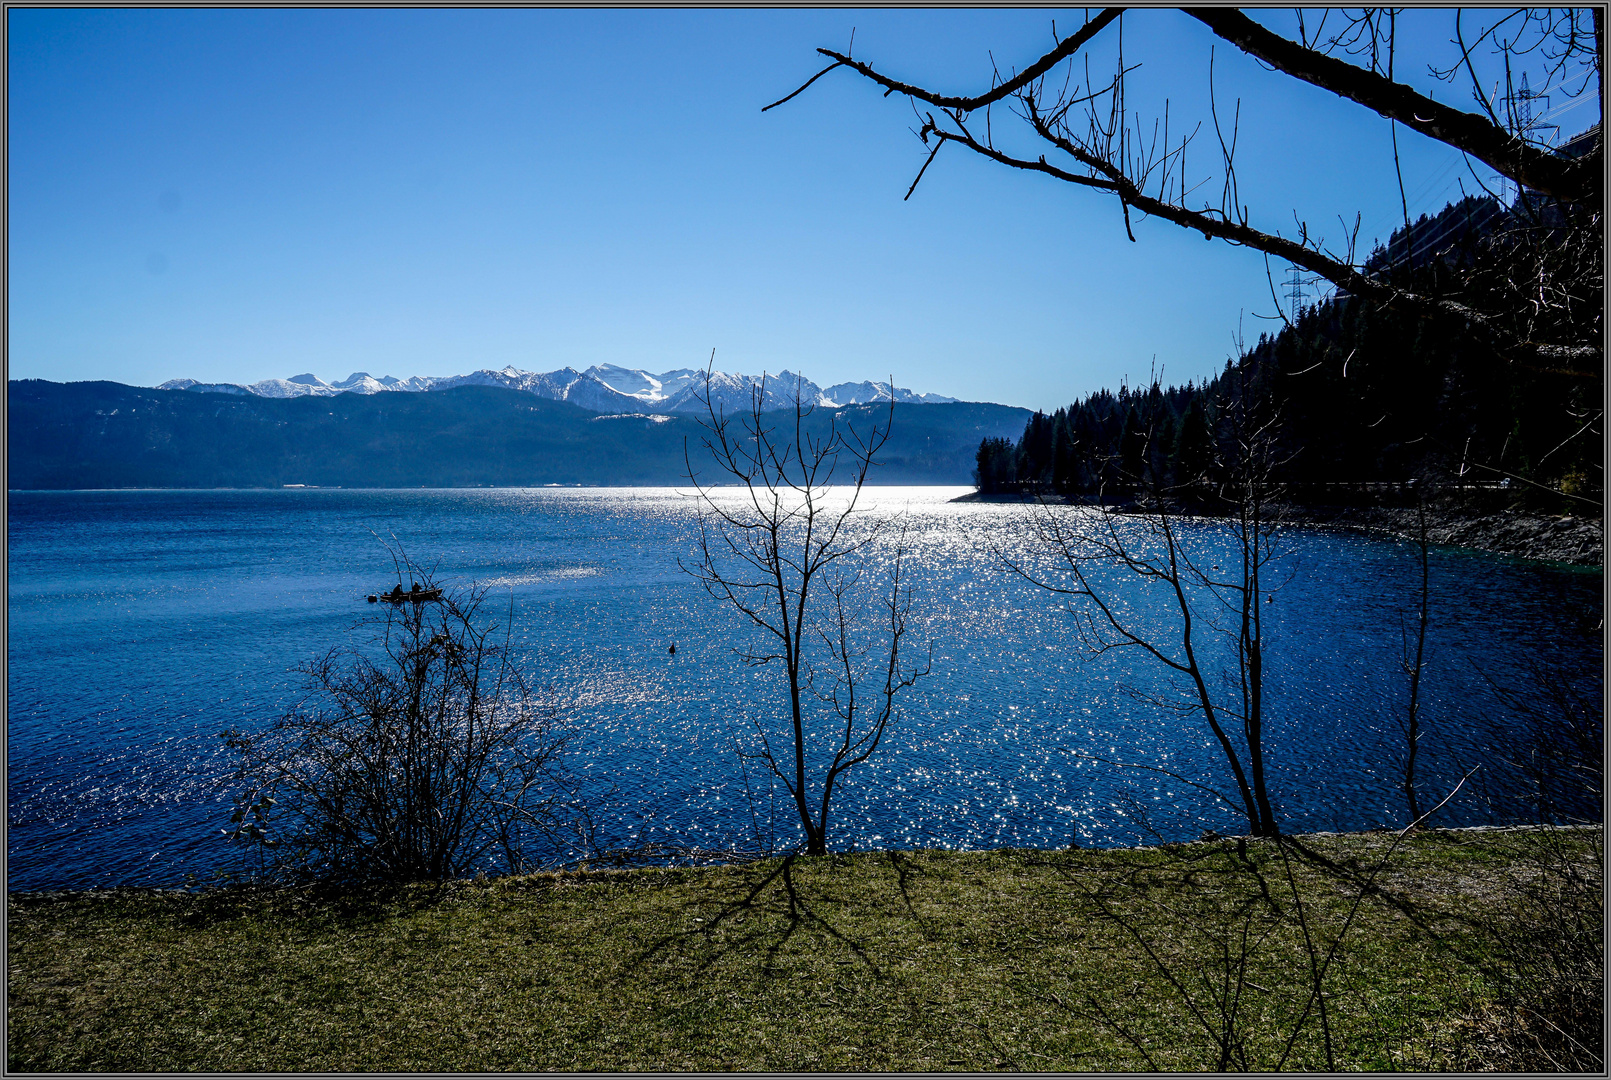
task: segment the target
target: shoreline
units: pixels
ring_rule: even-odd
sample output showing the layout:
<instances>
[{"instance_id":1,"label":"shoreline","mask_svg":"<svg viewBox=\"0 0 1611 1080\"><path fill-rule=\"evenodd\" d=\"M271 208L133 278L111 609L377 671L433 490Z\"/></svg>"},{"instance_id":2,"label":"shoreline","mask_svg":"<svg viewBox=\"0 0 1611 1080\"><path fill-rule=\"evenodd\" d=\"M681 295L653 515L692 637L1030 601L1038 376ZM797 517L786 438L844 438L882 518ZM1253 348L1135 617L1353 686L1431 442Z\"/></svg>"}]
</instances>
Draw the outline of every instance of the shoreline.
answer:
<instances>
[{"instance_id":1,"label":"shoreline","mask_svg":"<svg viewBox=\"0 0 1611 1080\"><path fill-rule=\"evenodd\" d=\"M1456 547L1493 555L1604 569L1604 535L1599 523L1569 515L1554 515L1511 509L1484 511L1455 506L1445 500L1427 505L1427 540L1434 545ZM1403 507L1322 505L1287 505L1280 507L1284 525L1371 533L1414 542L1418 534L1417 510ZM1038 501L1036 496L1015 494L983 495L976 491L956 498L951 502L1028 503ZM1062 496L1046 496L1047 504L1068 505L1070 500Z\"/></svg>"},{"instance_id":2,"label":"shoreline","mask_svg":"<svg viewBox=\"0 0 1611 1080\"><path fill-rule=\"evenodd\" d=\"M1604 538L1602 530L1584 519L1512 510L1484 513L1463 512L1444 507L1428 507L1427 538L1431 544L1456 547L1502 556L1604 569ZM1294 507L1296 523L1308 526L1379 534L1414 542L1418 535L1417 515L1414 509L1381 507Z\"/></svg>"},{"instance_id":3,"label":"shoreline","mask_svg":"<svg viewBox=\"0 0 1611 1080\"><path fill-rule=\"evenodd\" d=\"M35 903L86 900L114 900L144 897L201 897L321 890L345 891L346 885L315 881L243 881L214 885L113 885L102 887L23 890L7 890L7 899ZM781 851L746 859L692 864L645 863L625 866L570 864L518 874L382 885L355 883L349 887L355 892L422 885L450 887L495 885L503 881L613 879L640 873L668 872L685 873L739 869L784 859L792 854ZM1007 853L1080 853L1092 855L1171 851L1193 846L1243 842L1260 844L1271 838L1246 835L1207 833L1197 838L1126 846L1104 847L1079 845L1057 848L1004 847L976 849L928 848L855 849L814 856L792 852L796 862L843 860L850 857L991 856ZM1432 826L1408 829L1408 835L1420 837L1546 833L1572 834L1602 830L1601 823L1570 824L1533 823L1504 825ZM1378 828L1347 831L1323 830L1282 835L1287 840L1368 840L1397 836L1404 828Z\"/></svg>"}]
</instances>

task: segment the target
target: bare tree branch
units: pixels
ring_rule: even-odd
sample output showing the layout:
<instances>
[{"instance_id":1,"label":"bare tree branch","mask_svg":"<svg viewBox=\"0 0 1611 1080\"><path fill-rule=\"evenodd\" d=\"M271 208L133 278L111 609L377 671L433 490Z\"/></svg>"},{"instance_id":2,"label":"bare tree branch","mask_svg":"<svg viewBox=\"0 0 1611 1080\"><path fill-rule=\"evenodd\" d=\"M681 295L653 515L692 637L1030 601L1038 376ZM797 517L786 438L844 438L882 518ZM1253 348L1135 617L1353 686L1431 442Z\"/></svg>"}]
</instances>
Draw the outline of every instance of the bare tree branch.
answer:
<instances>
[{"instance_id":1,"label":"bare tree branch","mask_svg":"<svg viewBox=\"0 0 1611 1080\"><path fill-rule=\"evenodd\" d=\"M1604 355L1598 332L1585 323L1538 318L1572 303L1593 306L1591 297L1559 297L1549 260L1540 261L1541 287L1531 315L1507 300L1496 306L1472 289L1416 285L1356 261L1357 221L1343 251L1328 250L1300 220L1295 238L1255 226L1239 198L1236 170L1237 121L1222 125L1210 73L1209 99L1223 172L1219 206L1187 204L1200 185L1186 174L1187 151L1196 131L1175 138L1168 104L1148 137L1126 113L1124 44L1123 23L1110 8L1011 78L976 96L943 94L885 75L872 65L829 49L818 50L837 67L848 67L885 90L931 106L917 133L929 151L906 194L909 199L944 145L953 141L998 164L1116 195L1127 236L1135 241L1131 209L1233 245L1257 249L1327 280L1345 294L1430 317L1453 319L1478 329L1497 353L1529 367L1592 378ZM1592 220L1569 227L1598 237L1603 152L1597 145L1576 160L1563 157L1509 130L1483 99L1487 117L1444 106L1396 80L1395 13L1374 11L1345 17L1345 27L1328 39L1300 24L1301 43L1283 39L1234 9L1192 8L1185 11L1259 62L1377 111L1390 120L1398 169L1396 127L1401 123L1495 168L1534 193L1518 207L1537 218L1532 202L1549 197L1586 204ZM1576 14L1539 21L1530 16L1490 45L1506 57L1540 47L1560 74L1592 47ZM1109 22L1119 23L1117 70L1111 81L1092 80L1088 53L1083 87L1047 90L1045 76L1071 60ZM1066 156L1066 162L1005 150L993 142L990 105L1008 101L1040 139ZM1599 260L1582 260L1579 277L1589 293L1596 287ZM968 112L987 107L983 136L969 128ZM1366 68L1328 54L1337 48L1366 57ZM1475 78L1469 48L1461 38L1462 60ZM1507 15L1485 31L1479 45L1512 17ZM1075 130L1072 110L1084 107L1083 128ZM1400 182L1402 213L1409 213Z\"/></svg>"},{"instance_id":2,"label":"bare tree branch","mask_svg":"<svg viewBox=\"0 0 1611 1080\"><path fill-rule=\"evenodd\" d=\"M867 65L832 50L819 48L818 53L837 61L817 77L836 66L847 66L886 88L886 93L900 93L941 108L969 112L989 104L1006 99L1032 83L1065 59L1075 54L1094 36L1123 13L1123 8L1110 8L1105 10L1032 64L1016 77L998 85L987 93L969 97L937 94L884 76Z\"/></svg>"},{"instance_id":3,"label":"bare tree branch","mask_svg":"<svg viewBox=\"0 0 1611 1080\"><path fill-rule=\"evenodd\" d=\"M1492 120L1443 105L1403 84L1280 37L1234 8L1183 8L1185 12L1240 49L1291 76L1342 96L1485 162L1500 173L1545 194L1568 199L1599 198L1603 155L1598 151L1574 162L1527 143Z\"/></svg>"}]
</instances>

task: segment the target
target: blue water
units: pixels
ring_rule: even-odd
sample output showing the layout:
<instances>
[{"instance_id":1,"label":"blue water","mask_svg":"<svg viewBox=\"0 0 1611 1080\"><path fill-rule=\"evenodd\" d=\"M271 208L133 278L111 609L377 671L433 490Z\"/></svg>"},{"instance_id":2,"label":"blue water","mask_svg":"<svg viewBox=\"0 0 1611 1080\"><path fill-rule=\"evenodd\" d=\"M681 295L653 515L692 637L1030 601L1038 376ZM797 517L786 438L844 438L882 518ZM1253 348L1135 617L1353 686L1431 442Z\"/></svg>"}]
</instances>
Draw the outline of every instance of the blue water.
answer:
<instances>
[{"instance_id":1,"label":"blue water","mask_svg":"<svg viewBox=\"0 0 1611 1080\"><path fill-rule=\"evenodd\" d=\"M756 821L734 746L750 745L752 721L773 722L785 709L776 669L745 667L733 653L750 631L678 568L694 547L694 504L674 489L11 492L8 497L8 888L177 883L236 865L237 853L218 838L229 813L229 765L217 733L265 724L300 694L295 665L362 634L375 609L363 601L393 576L381 539L394 540L448 581L489 585L502 612L513 602L516 646L575 734L569 764L605 844L661 840L717 848L753 841ZM1197 788L1146 765L1229 791L1225 768L1201 723L1148 702L1169 687L1134 649L1092 658L1059 599L1003 571L995 551L1029 554L1023 507L948 503L962 489L882 488L869 490L875 518L905 514L912 548L913 646L932 651L933 674L911 691L877 754L838 790L831 842L841 847L1121 844L1243 830L1237 817ZM1402 628L1412 624L1419 571L1410 545L1340 533L1293 530L1272 570L1285 585L1267 607L1269 779L1289 830L1352 829L1402 821L1396 718L1406 701ZM1500 823L1599 811L1569 790L1542 794L1532 763L1542 735L1498 691L1541 702L1538 677L1565 678L1598 703L1602 574L1589 571L1436 549L1421 750L1422 801L1433 803L1473 766L1481 767L1437 819L1444 825ZM1213 557L1217 526L1186 523L1187 538ZM1127 611L1142 621L1163 616L1128 584ZM774 824L784 845L797 835L781 803ZM748 781L765 818L765 779L751 766Z\"/></svg>"}]
</instances>

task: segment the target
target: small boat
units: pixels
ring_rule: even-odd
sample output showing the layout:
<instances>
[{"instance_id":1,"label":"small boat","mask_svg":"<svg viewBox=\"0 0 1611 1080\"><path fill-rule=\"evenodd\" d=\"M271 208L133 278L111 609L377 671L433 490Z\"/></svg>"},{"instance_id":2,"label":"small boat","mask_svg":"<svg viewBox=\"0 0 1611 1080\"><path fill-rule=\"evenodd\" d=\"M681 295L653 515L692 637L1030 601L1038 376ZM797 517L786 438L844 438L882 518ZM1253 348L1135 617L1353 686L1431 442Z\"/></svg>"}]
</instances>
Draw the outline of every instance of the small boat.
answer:
<instances>
[{"instance_id":1,"label":"small boat","mask_svg":"<svg viewBox=\"0 0 1611 1080\"><path fill-rule=\"evenodd\" d=\"M404 591L399 584L391 592L368 595L367 600L371 603L383 602L394 604L409 602L420 603L430 601L440 601L442 597L442 588L421 589L416 585L412 590Z\"/></svg>"}]
</instances>

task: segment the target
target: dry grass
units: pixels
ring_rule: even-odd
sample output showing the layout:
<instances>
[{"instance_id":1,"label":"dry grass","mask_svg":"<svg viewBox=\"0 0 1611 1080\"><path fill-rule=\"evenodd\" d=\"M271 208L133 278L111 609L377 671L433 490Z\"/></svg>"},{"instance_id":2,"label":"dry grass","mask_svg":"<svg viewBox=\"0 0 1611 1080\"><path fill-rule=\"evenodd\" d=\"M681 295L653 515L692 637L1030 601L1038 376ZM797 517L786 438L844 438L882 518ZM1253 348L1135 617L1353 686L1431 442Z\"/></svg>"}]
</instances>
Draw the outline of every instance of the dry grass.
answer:
<instances>
[{"instance_id":1,"label":"dry grass","mask_svg":"<svg viewBox=\"0 0 1611 1080\"><path fill-rule=\"evenodd\" d=\"M1234 1063L1259 1068L1327 1068L1363 1069L1448 1068L1497 1059L1492 1017L1515 1009L1524 973L1505 936L1535 926L1540 883L1598 863L1600 833L1426 834L1410 838L1359 900L1390 839L1372 835L1304 838L1281 860L1274 843L1225 841L1126 851L858 854L704 869L547 875L366 893L295 890L193 894L115 893L9 897L8 1067L16 1071L669 1069L1111 1070L1215 1068L1230 1044ZM1322 956L1348 926L1324 979L1325 1024L1320 1023L1304 929ZM1592 925L1599 896L1557 889L1561 917ZM1292 902L1288 865L1304 912Z\"/></svg>"}]
</instances>

